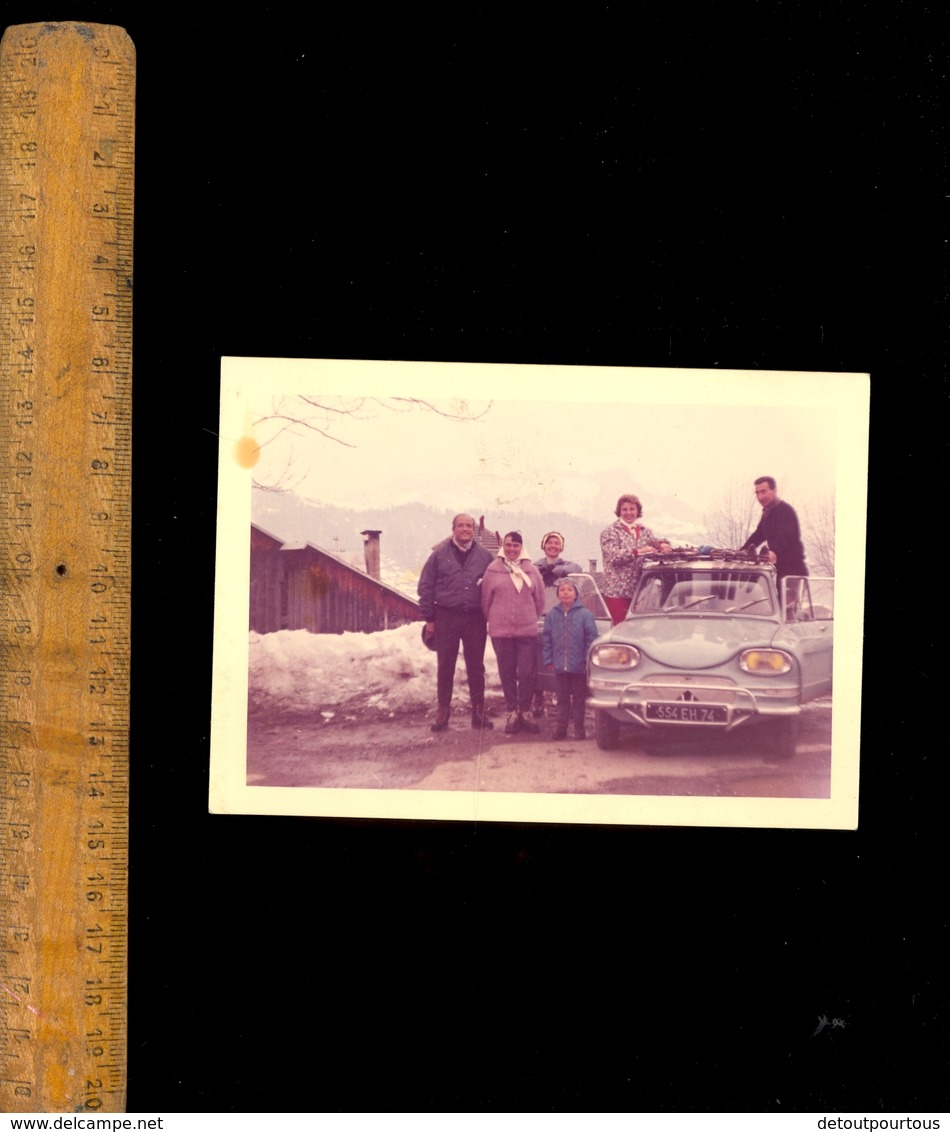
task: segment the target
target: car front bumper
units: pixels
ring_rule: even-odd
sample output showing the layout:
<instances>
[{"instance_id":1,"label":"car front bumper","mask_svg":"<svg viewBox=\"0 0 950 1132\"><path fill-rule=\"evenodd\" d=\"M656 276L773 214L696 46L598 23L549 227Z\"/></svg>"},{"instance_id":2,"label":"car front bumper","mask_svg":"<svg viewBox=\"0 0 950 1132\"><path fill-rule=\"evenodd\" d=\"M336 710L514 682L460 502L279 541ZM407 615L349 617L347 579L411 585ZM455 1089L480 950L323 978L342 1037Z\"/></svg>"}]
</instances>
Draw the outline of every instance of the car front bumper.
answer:
<instances>
[{"instance_id":1,"label":"car front bumper","mask_svg":"<svg viewBox=\"0 0 950 1132\"><path fill-rule=\"evenodd\" d=\"M698 726L727 731L750 721L796 716L801 712L799 690L794 687L764 687L753 690L722 680L706 683L695 677L679 679L674 676L621 684L592 673L589 679L589 707L606 711L619 722L636 725L649 730ZM648 704L650 712L662 714L665 718L647 718Z\"/></svg>"}]
</instances>

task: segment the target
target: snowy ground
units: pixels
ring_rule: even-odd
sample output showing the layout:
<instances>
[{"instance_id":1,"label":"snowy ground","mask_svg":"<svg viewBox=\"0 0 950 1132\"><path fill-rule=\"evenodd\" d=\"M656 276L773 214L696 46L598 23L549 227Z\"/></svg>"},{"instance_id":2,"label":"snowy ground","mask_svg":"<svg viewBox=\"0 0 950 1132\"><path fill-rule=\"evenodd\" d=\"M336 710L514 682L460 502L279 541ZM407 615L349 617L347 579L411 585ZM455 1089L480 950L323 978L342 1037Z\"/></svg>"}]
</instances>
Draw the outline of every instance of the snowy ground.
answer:
<instances>
[{"instance_id":1,"label":"snowy ground","mask_svg":"<svg viewBox=\"0 0 950 1132\"><path fill-rule=\"evenodd\" d=\"M436 683L436 655L422 644L420 623L375 633L315 634L301 630L249 635L249 713L269 717L303 715L312 718L318 714L327 722L376 716L385 718L434 706ZM501 692L494 653L489 644L485 652L486 680L489 692ZM461 654L456 675L456 698L468 689Z\"/></svg>"},{"instance_id":2,"label":"snowy ground","mask_svg":"<svg viewBox=\"0 0 950 1132\"><path fill-rule=\"evenodd\" d=\"M494 653L489 643L485 653L489 713L495 715L494 731L473 730L469 724L466 680L462 658L457 666L453 716L448 730L434 735L429 729L435 713L436 657L421 641L421 623L378 633L312 634L304 630L250 636L247 780L250 785L372 789L469 790L540 793L825 798L830 797L831 699L806 706L799 752L794 764L772 758L757 731L729 739L719 736L651 747L631 732L616 751L602 752L593 740L554 740L551 697L539 734L505 735L504 710ZM588 735L592 737L593 713L588 712Z\"/></svg>"}]
</instances>

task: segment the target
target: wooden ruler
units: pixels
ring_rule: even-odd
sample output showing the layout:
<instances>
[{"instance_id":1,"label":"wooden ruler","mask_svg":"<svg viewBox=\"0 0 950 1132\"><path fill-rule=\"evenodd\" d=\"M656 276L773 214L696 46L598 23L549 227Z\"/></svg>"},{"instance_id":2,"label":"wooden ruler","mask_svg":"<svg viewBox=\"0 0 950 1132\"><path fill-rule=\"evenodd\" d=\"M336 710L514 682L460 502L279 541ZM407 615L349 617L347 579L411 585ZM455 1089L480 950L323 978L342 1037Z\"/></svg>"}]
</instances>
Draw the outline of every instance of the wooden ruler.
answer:
<instances>
[{"instance_id":1,"label":"wooden ruler","mask_svg":"<svg viewBox=\"0 0 950 1132\"><path fill-rule=\"evenodd\" d=\"M134 111L134 48L122 28L64 23L10 26L0 45L0 1111L122 1112L125 1098L129 671L130 667L131 323Z\"/></svg>"}]
</instances>

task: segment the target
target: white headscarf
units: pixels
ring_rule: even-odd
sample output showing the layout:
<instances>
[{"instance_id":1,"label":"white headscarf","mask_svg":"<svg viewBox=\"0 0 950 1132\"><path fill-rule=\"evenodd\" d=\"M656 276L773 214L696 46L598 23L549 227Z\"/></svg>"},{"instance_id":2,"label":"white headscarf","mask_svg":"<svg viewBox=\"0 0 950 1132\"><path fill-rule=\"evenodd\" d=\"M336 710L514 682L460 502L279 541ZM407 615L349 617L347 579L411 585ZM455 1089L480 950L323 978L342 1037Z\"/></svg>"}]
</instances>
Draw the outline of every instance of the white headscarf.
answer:
<instances>
[{"instance_id":1,"label":"white headscarf","mask_svg":"<svg viewBox=\"0 0 950 1132\"><path fill-rule=\"evenodd\" d=\"M503 545L499 550L497 556L501 559L508 570L517 591L520 593L525 583L529 588L533 587L531 579L524 570L520 567L520 561L530 561L530 555L523 554L518 562L512 562L505 554Z\"/></svg>"}]
</instances>

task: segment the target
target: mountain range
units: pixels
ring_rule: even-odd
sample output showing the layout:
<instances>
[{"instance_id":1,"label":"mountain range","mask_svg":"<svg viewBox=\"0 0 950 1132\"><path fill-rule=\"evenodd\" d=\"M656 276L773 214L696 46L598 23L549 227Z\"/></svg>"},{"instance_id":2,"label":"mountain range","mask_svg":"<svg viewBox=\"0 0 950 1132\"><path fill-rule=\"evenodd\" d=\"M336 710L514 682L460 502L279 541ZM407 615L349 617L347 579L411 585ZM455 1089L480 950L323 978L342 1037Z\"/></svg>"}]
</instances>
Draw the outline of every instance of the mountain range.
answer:
<instances>
[{"instance_id":1,"label":"mountain range","mask_svg":"<svg viewBox=\"0 0 950 1132\"><path fill-rule=\"evenodd\" d=\"M363 530L380 530L381 580L414 596L416 579L433 546L450 534L453 513L415 502L383 508L351 509L309 501L292 494L255 491L252 498L252 521L286 543L310 543L338 555L351 564L363 569ZM499 509L484 511L485 526L502 535L509 530L521 530L528 551L534 559L542 556L540 541L546 532L557 529L566 539L565 556L587 569L593 558L601 569L599 537L602 530L613 518L614 498L601 517L586 519L565 512L547 511L526 517ZM698 544L704 540L702 518L676 498L664 510L654 501L644 522L657 533L678 544ZM480 511L474 515L477 522L482 516Z\"/></svg>"}]
</instances>

